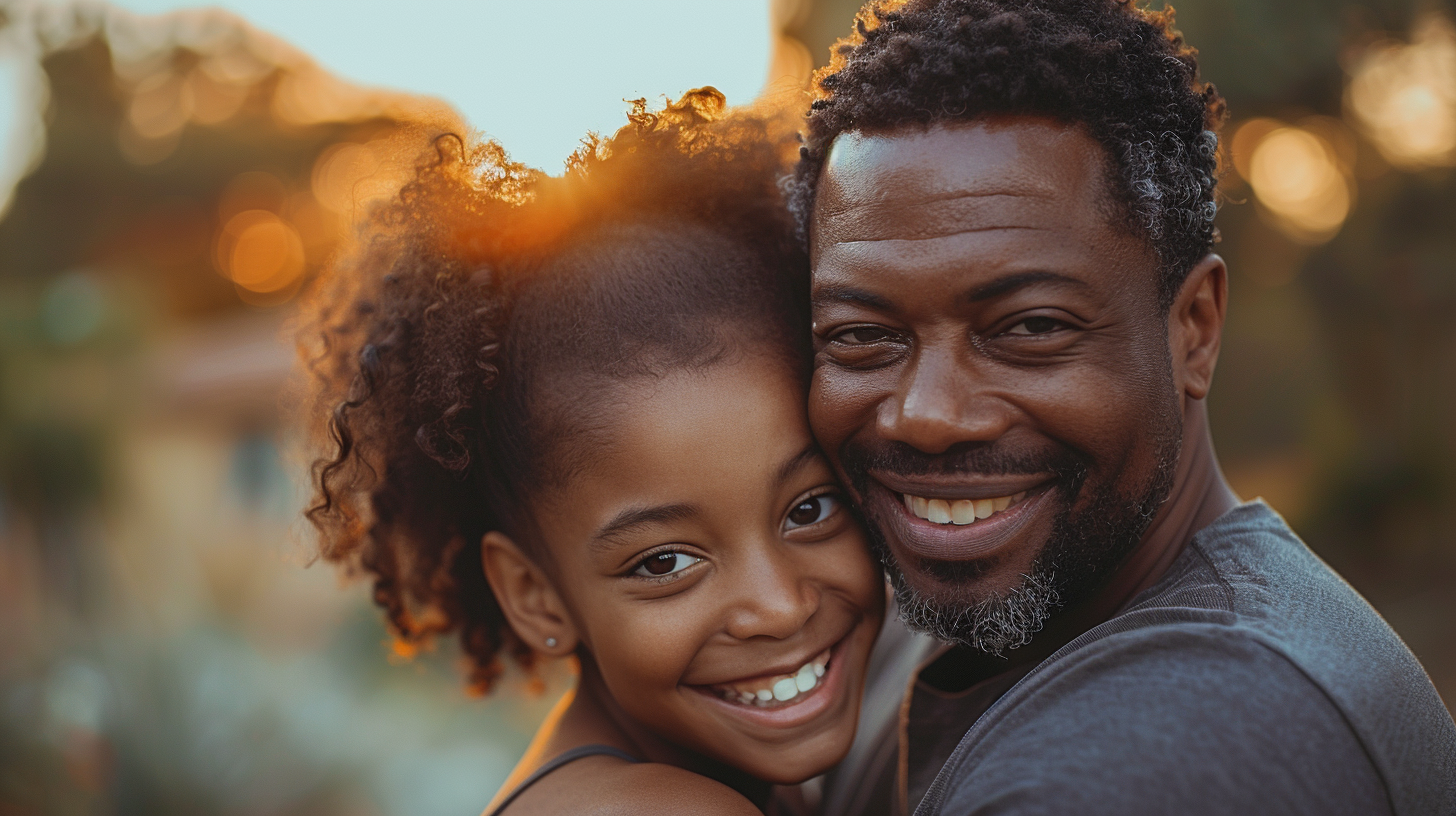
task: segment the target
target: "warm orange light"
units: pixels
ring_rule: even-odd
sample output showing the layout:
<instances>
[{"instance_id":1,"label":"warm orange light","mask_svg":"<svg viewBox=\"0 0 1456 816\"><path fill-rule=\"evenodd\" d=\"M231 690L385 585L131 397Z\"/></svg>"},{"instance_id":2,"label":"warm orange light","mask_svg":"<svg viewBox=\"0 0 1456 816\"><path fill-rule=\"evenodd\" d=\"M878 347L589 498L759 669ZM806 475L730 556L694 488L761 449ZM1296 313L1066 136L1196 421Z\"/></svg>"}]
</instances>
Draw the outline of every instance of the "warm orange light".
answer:
<instances>
[{"instance_id":1,"label":"warm orange light","mask_svg":"<svg viewBox=\"0 0 1456 816\"><path fill-rule=\"evenodd\" d=\"M164 70L153 74L140 82L133 91L128 113L128 123L138 135L148 139L160 139L171 135L182 128L193 113L194 103L191 86L171 70Z\"/></svg>"},{"instance_id":2,"label":"warm orange light","mask_svg":"<svg viewBox=\"0 0 1456 816\"><path fill-rule=\"evenodd\" d=\"M186 80L186 86L193 102L192 119L201 124L212 125L224 122L236 114L242 107L251 91L251 85L217 80L208 72L199 67L190 72Z\"/></svg>"},{"instance_id":3,"label":"warm orange light","mask_svg":"<svg viewBox=\"0 0 1456 816\"><path fill-rule=\"evenodd\" d=\"M311 189L318 202L326 208L348 218L357 217L365 213L370 204L394 196L408 178L404 163L394 158L394 151L386 140L382 139L363 144L346 142L335 145L324 152L315 163L311 179Z\"/></svg>"},{"instance_id":4,"label":"warm orange light","mask_svg":"<svg viewBox=\"0 0 1456 816\"><path fill-rule=\"evenodd\" d=\"M1410 45L1385 41L1372 46L1354 65L1345 101L1352 117L1390 163L1407 168L1456 165L1456 30L1448 19L1432 13L1417 22Z\"/></svg>"},{"instance_id":5,"label":"warm orange light","mask_svg":"<svg viewBox=\"0 0 1456 816\"><path fill-rule=\"evenodd\" d=\"M1272 119L1255 119L1244 124L1234 133L1232 152L1236 170L1249 184L1267 219L1291 238L1302 243L1316 244L1329 240L1339 231L1353 206L1355 189L1349 160L1322 132L1330 124L1322 120L1309 127L1289 126Z\"/></svg>"},{"instance_id":6,"label":"warm orange light","mask_svg":"<svg viewBox=\"0 0 1456 816\"><path fill-rule=\"evenodd\" d=\"M248 210L235 215L224 228L222 238L224 246L220 248L225 259L225 270L229 278L240 287L254 293L274 293L287 288L301 279L306 265L303 244L297 232L274 213L263 210Z\"/></svg>"},{"instance_id":7,"label":"warm orange light","mask_svg":"<svg viewBox=\"0 0 1456 816\"><path fill-rule=\"evenodd\" d=\"M1269 134L1285 126L1283 122L1270 118L1256 118L1245 121L1235 129L1228 143L1231 156L1236 171L1246 182L1251 176L1251 160L1256 147Z\"/></svg>"}]
</instances>

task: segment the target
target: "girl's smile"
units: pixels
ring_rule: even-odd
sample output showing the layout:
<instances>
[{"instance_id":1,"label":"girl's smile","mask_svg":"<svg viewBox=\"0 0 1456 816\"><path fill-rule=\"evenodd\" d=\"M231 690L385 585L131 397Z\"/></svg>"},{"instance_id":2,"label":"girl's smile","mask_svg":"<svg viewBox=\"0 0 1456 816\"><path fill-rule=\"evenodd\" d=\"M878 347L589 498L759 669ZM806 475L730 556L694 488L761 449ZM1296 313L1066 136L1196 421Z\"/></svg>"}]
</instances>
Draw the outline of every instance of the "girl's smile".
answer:
<instances>
[{"instance_id":1,"label":"girl's smile","mask_svg":"<svg viewBox=\"0 0 1456 816\"><path fill-rule=\"evenodd\" d=\"M834 661L835 651L842 651L843 640L834 647L820 654L792 673L764 675L733 683L693 687L700 693L728 712L729 716L741 718L751 726L772 729L786 729L809 722L829 708L842 693L844 670Z\"/></svg>"},{"instance_id":2,"label":"girl's smile","mask_svg":"<svg viewBox=\"0 0 1456 816\"><path fill-rule=\"evenodd\" d=\"M767 782L795 782L816 774L840 759L853 738L869 651L883 617L884 582L807 428L802 387L792 368L774 355L759 353L692 372L677 372L596 397L612 404L613 420L573 477L533 506L551 599L531 607L505 574L516 545L497 533L486 537L486 564L507 615L524 638L581 645L582 679L574 708L601 709L647 757L723 777L714 767L737 769Z\"/></svg>"}]
</instances>

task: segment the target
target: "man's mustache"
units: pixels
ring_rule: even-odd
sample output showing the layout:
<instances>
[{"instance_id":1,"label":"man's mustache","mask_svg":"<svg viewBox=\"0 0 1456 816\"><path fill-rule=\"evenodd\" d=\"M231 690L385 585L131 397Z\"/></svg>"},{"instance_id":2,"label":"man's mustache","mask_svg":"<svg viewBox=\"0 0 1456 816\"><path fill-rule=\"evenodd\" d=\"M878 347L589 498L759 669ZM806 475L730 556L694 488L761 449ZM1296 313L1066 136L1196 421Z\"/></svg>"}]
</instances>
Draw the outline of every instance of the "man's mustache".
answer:
<instances>
[{"instance_id":1,"label":"man's mustache","mask_svg":"<svg viewBox=\"0 0 1456 816\"><path fill-rule=\"evenodd\" d=\"M887 441L873 447L851 442L842 447L840 459L844 470L858 483L871 471L889 472L905 476L946 476L972 473L999 476L1053 473L1064 479L1076 479L1085 474L1087 467L1081 456L1066 448L1033 450L1018 450L998 443L957 443L941 453L928 454L902 442Z\"/></svg>"}]
</instances>

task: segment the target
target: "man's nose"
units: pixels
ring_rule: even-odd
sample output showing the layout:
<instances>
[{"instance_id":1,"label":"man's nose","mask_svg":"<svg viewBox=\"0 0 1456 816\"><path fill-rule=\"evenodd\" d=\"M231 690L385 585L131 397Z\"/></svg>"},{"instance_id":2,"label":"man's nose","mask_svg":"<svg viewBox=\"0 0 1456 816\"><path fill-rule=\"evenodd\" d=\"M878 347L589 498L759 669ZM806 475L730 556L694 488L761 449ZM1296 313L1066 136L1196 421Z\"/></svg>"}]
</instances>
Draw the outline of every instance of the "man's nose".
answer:
<instances>
[{"instance_id":1,"label":"man's nose","mask_svg":"<svg viewBox=\"0 0 1456 816\"><path fill-rule=\"evenodd\" d=\"M959 443L991 442L1003 436L1013 423L1015 413L1011 405L993 392L984 376L978 376L973 362L950 350L923 349L918 351L903 373L896 390L880 404L877 417L878 432L881 438L905 443L925 453L938 454Z\"/></svg>"},{"instance_id":2,"label":"man's nose","mask_svg":"<svg viewBox=\"0 0 1456 816\"><path fill-rule=\"evenodd\" d=\"M736 639L746 640L758 637L786 639L800 632L820 606L820 587L796 563L780 542L773 542L763 547L755 547L751 559L738 574L734 589L735 600L726 617L726 631Z\"/></svg>"}]
</instances>

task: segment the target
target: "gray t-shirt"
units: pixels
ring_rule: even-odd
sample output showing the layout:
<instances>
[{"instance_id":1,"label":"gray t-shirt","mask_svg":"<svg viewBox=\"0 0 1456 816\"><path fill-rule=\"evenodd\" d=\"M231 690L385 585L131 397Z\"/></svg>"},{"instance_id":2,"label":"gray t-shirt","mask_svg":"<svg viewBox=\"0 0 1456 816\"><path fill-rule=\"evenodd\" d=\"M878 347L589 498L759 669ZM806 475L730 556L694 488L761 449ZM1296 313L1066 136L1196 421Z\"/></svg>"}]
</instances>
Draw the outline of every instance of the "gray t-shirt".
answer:
<instances>
[{"instance_id":1,"label":"gray t-shirt","mask_svg":"<svg viewBox=\"0 0 1456 816\"><path fill-rule=\"evenodd\" d=\"M1196 535L1163 578L1110 620L1082 635L1020 678L972 724L918 804L916 815L1009 814L1456 814L1456 726L1415 657L1371 607L1301 542L1280 517L1260 501L1236 507ZM824 803L847 799L831 777ZM882 724L868 724L867 735L888 735ZM866 774L836 775L863 784Z\"/></svg>"}]
</instances>

